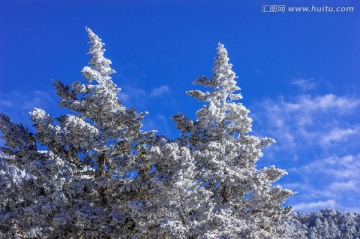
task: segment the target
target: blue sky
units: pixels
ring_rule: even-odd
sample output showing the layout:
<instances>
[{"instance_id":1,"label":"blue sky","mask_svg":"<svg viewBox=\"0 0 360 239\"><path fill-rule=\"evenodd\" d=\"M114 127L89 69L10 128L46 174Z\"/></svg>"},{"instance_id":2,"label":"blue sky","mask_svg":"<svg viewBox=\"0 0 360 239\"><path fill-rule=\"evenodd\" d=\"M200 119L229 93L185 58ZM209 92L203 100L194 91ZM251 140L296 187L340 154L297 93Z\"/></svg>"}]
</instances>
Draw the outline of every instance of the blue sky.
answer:
<instances>
[{"instance_id":1,"label":"blue sky","mask_svg":"<svg viewBox=\"0 0 360 239\"><path fill-rule=\"evenodd\" d=\"M278 183L299 193L287 202L299 211L314 211L327 207L343 210L360 211L360 119L360 66L360 2L356 0L326 1L289 0L227 1L138 1L134 0L110 1L1 0L0 5L0 112L6 113L16 122L21 122L30 127L29 111L36 107L42 108L56 117L63 112L57 108L57 97L51 83L53 78L69 84L77 79L83 81L80 71L88 62L88 40L84 27L88 26L105 41L106 56L113 61L112 67L118 72L112 78L122 90L118 96L127 107L134 107L139 111L150 111L144 122L144 129L157 129L160 134L173 138L179 134L169 117L179 111L192 118L202 104L185 94L185 90L198 89L190 83L201 75L210 76L218 42L223 43L226 47L244 97L243 104L250 109L253 120L253 135L274 137L278 143L265 150L265 156L258 162L260 167L274 164L290 173ZM280 5L291 6L313 6L354 7L354 12L348 13L330 12L296 13L287 11L275 13L261 12L262 5Z\"/></svg>"}]
</instances>

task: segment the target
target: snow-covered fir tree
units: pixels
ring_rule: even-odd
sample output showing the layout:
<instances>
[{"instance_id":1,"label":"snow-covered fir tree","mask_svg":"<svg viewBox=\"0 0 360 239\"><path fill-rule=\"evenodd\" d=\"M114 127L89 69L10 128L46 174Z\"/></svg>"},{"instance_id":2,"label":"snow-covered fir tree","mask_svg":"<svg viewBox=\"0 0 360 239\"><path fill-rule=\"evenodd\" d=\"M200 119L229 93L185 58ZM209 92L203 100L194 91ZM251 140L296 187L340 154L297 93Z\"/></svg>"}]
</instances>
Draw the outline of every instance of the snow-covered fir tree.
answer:
<instances>
[{"instance_id":1,"label":"snow-covered fir tree","mask_svg":"<svg viewBox=\"0 0 360 239\"><path fill-rule=\"evenodd\" d=\"M84 67L82 71L85 78L90 84L75 82L69 86L65 86L59 81L54 82L60 100L59 105L73 112L54 119L42 109L36 109L31 112L31 118L35 123L35 135L21 125L14 124L7 116L1 115L0 128L3 133L2 137L6 144L1 149L8 157L1 161L2 196L1 205L1 232L4 237L14 232L14 225L22 231L26 237L52 238L57 237L66 238L117 237L132 237L142 232L135 223L137 217L130 202L136 199L147 200L150 181L147 177L148 168L153 164L144 161L147 150L158 138L154 137L154 132L144 132L140 130L144 113L137 114L134 109L126 109L117 98L117 94L120 90L111 79L110 75L116 72L110 68L111 61L104 57L105 48L100 38L87 28L91 46L89 51L91 55L90 66ZM127 178L125 173L140 170L139 176L134 180ZM41 153L37 148L38 143L48 149Z\"/></svg>"},{"instance_id":2,"label":"snow-covered fir tree","mask_svg":"<svg viewBox=\"0 0 360 239\"><path fill-rule=\"evenodd\" d=\"M34 127L38 130L37 139L43 144L48 145L51 150L60 157L77 164L81 162L79 159L79 153L81 153L84 160L90 162L94 161L97 168L96 175L101 176L106 172L107 176L111 176L114 170L120 170L111 167L115 164L111 160L128 156L132 146L132 142L152 135L152 132L144 133L140 131L141 122L146 113L137 114L134 109L126 109L119 101L117 95L120 90L111 79L110 75L116 72L110 67L111 61L104 57L104 44L99 37L92 32L89 28L86 28L90 40L91 46L88 53L91 54L90 66L85 66L82 71L83 75L89 84L83 84L77 81L68 86L64 86L60 81L53 81L60 99L59 106L64 107L77 113L76 115L70 114L62 116L56 119L61 123L58 125L54 125L53 119L41 109L36 109L31 112L32 120L36 123ZM142 144L136 144L137 146L142 147Z\"/></svg>"},{"instance_id":3,"label":"snow-covered fir tree","mask_svg":"<svg viewBox=\"0 0 360 239\"><path fill-rule=\"evenodd\" d=\"M203 92L196 90L186 92L197 99L207 103L196 113L197 119L193 121L180 113L172 117L183 135L181 142L189 147L196 163L197 169L197 180L201 181L204 187L213 192L212 200L215 205L212 221L212 226L206 235L215 238L280 238L284 232L282 226L290 211L289 207L281 207L285 200L294 193L290 190L284 189L279 186L272 186L273 183L287 173L273 166L258 170L255 163L262 155L261 149L271 144L275 140L268 138L261 138L250 135L252 123L251 119L248 115L249 111L238 101L242 98L241 94L236 92L241 89L236 85L236 76L229 61L227 52L223 45L219 44L217 48L217 54L213 68L213 75L211 79L204 77L198 79L193 83L212 88L211 91Z\"/></svg>"}]
</instances>

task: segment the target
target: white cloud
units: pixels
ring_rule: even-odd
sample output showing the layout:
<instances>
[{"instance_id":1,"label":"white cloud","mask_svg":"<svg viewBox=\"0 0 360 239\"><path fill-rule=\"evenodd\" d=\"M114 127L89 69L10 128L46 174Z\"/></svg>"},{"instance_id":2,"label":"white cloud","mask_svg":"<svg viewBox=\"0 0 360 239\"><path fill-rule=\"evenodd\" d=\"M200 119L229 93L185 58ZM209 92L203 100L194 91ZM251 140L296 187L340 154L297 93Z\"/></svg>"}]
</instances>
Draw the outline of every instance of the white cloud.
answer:
<instances>
[{"instance_id":1,"label":"white cloud","mask_svg":"<svg viewBox=\"0 0 360 239\"><path fill-rule=\"evenodd\" d=\"M350 138L360 134L360 126L347 122L359 112L360 99L352 97L343 96L339 96L332 94L328 94L317 96L307 95L301 95L288 99L281 97L276 100L266 99L256 106L257 110L251 110L258 113L253 114L254 120L259 122L261 126L261 130L260 134L272 137L276 139L278 143L274 148L290 149L296 151L305 147L317 147L327 151L335 142L339 146L346 143L353 145L357 142L349 140Z\"/></svg>"},{"instance_id":2,"label":"white cloud","mask_svg":"<svg viewBox=\"0 0 360 239\"><path fill-rule=\"evenodd\" d=\"M285 108L283 109L289 112L294 112L299 111L305 113L309 113L320 110L325 112L328 111L336 111L339 113L344 113L349 112L360 105L360 99L347 97L343 97L337 96L333 94L328 94L320 96L313 97L307 94L308 95L301 95L294 98L292 102L288 102L283 99L280 100L279 104Z\"/></svg>"},{"instance_id":3,"label":"white cloud","mask_svg":"<svg viewBox=\"0 0 360 239\"><path fill-rule=\"evenodd\" d=\"M165 95L163 94L168 94L170 92L170 88L168 86L164 85L158 88L154 88L151 93L150 95L154 97L159 97Z\"/></svg>"},{"instance_id":4,"label":"white cloud","mask_svg":"<svg viewBox=\"0 0 360 239\"><path fill-rule=\"evenodd\" d=\"M297 211L317 211L326 208L335 208L336 204L337 205L335 201L333 200L324 200L326 201L308 202L300 203L296 205L293 206L293 209Z\"/></svg>"},{"instance_id":5,"label":"white cloud","mask_svg":"<svg viewBox=\"0 0 360 239\"><path fill-rule=\"evenodd\" d=\"M30 119L29 112L33 110L35 107L43 109L47 111L50 111L58 107L57 100L52 96L51 92L50 92L36 90L34 91L23 92L19 91L12 91L8 93L1 95L0 104L0 111L5 114L9 116L15 123L22 122L26 126L31 126L29 119Z\"/></svg>"},{"instance_id":6,"label":"white cloud","mask_svg":"<svg viewBox=\"0 0 360 239\"><path fill-rule=\"evenodd\" d=\"M359 134L359 128L344 128L346 129L338 128L333 128L329 133L322 135L321 139L320 139L323 144L327 144L339 142L340 141L345 142L349 136L351 136Z\"/></svg>"},{"instance_id":7,"label":"white cloud","mask_svg":"<svg viewBox=\"0 0 360 239\"><path fill-rule=\"evenodd\" d=\"M312 111L320 110L327 111L336 111L340 113L344 113L348 112L352 110L360 105L360 99L356 99L348 97L340 97L333 94L325 94L327 95L320 96L314 97L316 98L312 98L309 96L301 97L300 103L304 108L305 106L307 110Z\"/></svg>"},{"instance_id":8,"label":"white cloud","mask_svg":"<svg viewBox=\"0 0 360 239\"><path fill-rule=\"evenodd\" d=\"M10 108L15 106L15 102L8 99L4 100L0 100L0 106L3 108Z\"/></svg>"},{"instance_id":9,"label":"white cloud","mask_svg":"<svg viewBox=\"0 0 360 239\"><path fill-rule=\"evenodd\" d=\"M298 78L294 80L293 80L292 84L300 88L304 91L306 91L311 90L316 88L317 84L318 83L315 83L313 78L306 79L302 78Z\"/></svg>"},{"instance_id":10,"label":"white cloud","mask_svg":"<svg viewBox=\"0 0 360 239\"><path fill-rule=\"evenodd\" d=\"M331 176L331 180L336 180L346 178L356 179L360 179L360 154L358 155L347 155L342 157L334 156L329 157L322 159L316 160L310 163L304 165L298 168L293 168L294 171L296 171L305 176L310 176L310 175L314 176L320 173L324 175Z\"/></svg>"},{"instance_id":11,"label":"white cloud","mask_svg":"<svg viewBox=\"0 0 360 239\"><path fill-rule=\"evenodd\" d=\"M170 89L168 86L164 85L157 88L154 88L150 93L140 88L130 87L126 87L126 89L119 92L118 97L121 102L122 103L126 106L128 107L143 108L150 102L154 100L154 98L161 97L169 93L170 93Z\"/></svg>"},{"instance_id":12,"label":"white cloud","mask_svg":"<svg viewBox=\"0 0 360 239\"><path fill-rule=\"evenodd\" d=\"M32 91L24 93L24 92L17 91L13 91L7 94L1 96L4 98L0 100L0 106L2 109L9 110L22 110L29 111L33 109L35 107L44 108L49 105L54 104L56 104L54 100L49 93L50 92L41 91L35 90L37 91Z\"/></svg>"},{"instance_id":13,"label":"white cloud","mask_svg":"<svg viewBox=\"0 0 360 239\"><path fill-rule=\"evenodd\" d=\"M138 110L145 110L148 99L148 95L144 90L140 88L130 87L126 87L126 89L121 91L117 94L118 98L122 104L129 108L134 108Z\"/></svg>"},{"instance_id":14,"label":"white cloud","mask_svg":"<svg viewBox=\"0 0 360 239\"><path fill-rule=\"evenodd\" d=\"M161 114L152 115L150 114L149 116L144 119L143 126L144 130L152 130L156 129L160 134L165 135L170 133L171 131L172 123L171 125L172 121L170 118L171 117L167 117Z\"/></svg>"},{"instance_id":15,"label":"white cloud","mask_svg":"<svg viewBox=\"0 0 360 239\"><path fill-rule=\"evenodd\" d=\"M130 94L122 92L121 92L117 94L117 96L121 103L124 104L125 102L125 104L129 102L130 100Z\"/></svg>"},{"instance_id":16,"label":"white cloud","mask_svg":"<svg viewBox=\"0 0 360 239\"><path fill-rule=\"evenodd\" d=\"M357 190L358 188L358 182L354 180L349 180L351 181L341 182L335 182L330 185L330 189L338 191L351 190Z\"/></svg>"},{"instance_id":17,"label":"white cloud","mask_svg":"<svg viewBox=\"0 0 360 239\"><path fill-rule=\"evenodd\" d=\"M318 210L325 207L335 207L340 210L356 210L360 196L360 154L359 147L360 125L357 118L360 113L360 98L332 94L318 95L303 94L288 98L280 97L275 100L271 99L264 100L253 109L254 126L255 134L274 138L278 143L268 149L270 152L264 156L270 155L270 160L277 160L276 163L287 169L292 177L284 180L285 186L298 192L295 196L289 199L289 203L295 206L295 210L300 211Z\"/></svg>"},{"instance_id":18,"label":"white cloud","mask_svg":"<svg viewBox=\"0 0 360 239\"><path fill-rule=\"evenodd\" d=\"M293 167L290 171L291 174L296 175L296 174L300 177L301 183L287 184L300 193L297 195L303 203L295 205L295 210L302 211L310 210L312 208L319 210L322 206L316 205L316 202L321 201L334 202L334 206L341 210L356 210L358 207L358 199L360 196L360 173L360 154L357 155L347 155L342 157L334 156L319 159L299 167Z\"/></svg>"}]
</instances>

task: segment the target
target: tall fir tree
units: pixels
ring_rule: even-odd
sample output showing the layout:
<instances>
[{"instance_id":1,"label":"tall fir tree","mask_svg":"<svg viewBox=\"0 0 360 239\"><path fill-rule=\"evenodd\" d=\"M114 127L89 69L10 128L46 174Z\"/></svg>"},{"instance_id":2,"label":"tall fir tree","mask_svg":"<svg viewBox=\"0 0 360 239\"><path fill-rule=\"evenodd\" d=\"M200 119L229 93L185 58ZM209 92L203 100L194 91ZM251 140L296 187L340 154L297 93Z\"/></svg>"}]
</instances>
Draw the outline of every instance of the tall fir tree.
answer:
<instances>
[{"instance_id":1,"label":"tall fir tree","mask_svg":"<svg viewBox=\"0 0 360 239\"><path fill-rule=\"evenodd\" d=\"M216 204L213 220L214 226L208 233L208 237L245 238L272 238L279 237L283 234L282 225L290 212L290 208L281 206L294 192L278 186L271 185L287 172L273 166L261 169L256 169L256 163L262 155L261 149L271 144L275 140L268 138L261 138L248 134L251 132L252 120L248 115L249 111L238 101L243 97L237 92L240 88L236 84L236 76L229 61L227 52L223 45L219 44L217 48L217 54L213 68L213 75L211 79L204 77L195 80L194 84L199 84L212 89L211 91L203 92L196 90L186 92L197 99L207 103L196 113L197 119L193 121L180 113L172 117L182 134L182 144L189 146L196 163L198 172L197 179L203 182L203 185L213 192L213 199Z\"/></svg>"},{"instance_id":2,"label":"tall fir tree","mask_svg":"<svg viewBox=\"0 0 360 239\"><path fill-rule=\"evenodd\" d=\"M144 161L149 148L158 138L154 137L154 132L141 132L142 120L146 113L136 113L134 109L128 109L122 105L117 96L119 89L109 76L115 72L110 66L111 61L104 57L104 45L99 37L88 28L87 30L91 45L88 53L91 54L90 66L83 67L83 75L89 83L85 84L75 82L69 86L57 81L53 81L60 99L59 105L69 110L69 114L54 118L41 109L35 109L30 113L37 132L33 134L21 125L14 124L6 115L0 114L0 125L6 145L0 149L9 156L2 160L0 166L0 176L2 183L2 196L0 225L3 229L1 236L10 235L12 222L16 220L16 227L21 229L27 237L60 238L87 238L95 236L116 238L118 234L133 236L144 233L135 221L140 217L135 214L130 202L138 199L147 200L150 181L147 174L153 163ZM136 180L126 177L126 173L139 169L139 175ZM36 146L40 144L47 149L42 152Z\"/></svg>"},{"instance_id":3,"label":"tall fir tree","mask_svg":"<svg viewBox=\"0 0 360 239\"><path fill-rule=\"evenodd\" d=\"M88 54L92 56L89 62L90 66L85 66L82 71L83 75L89 84L83 84L77 81L68 86L63 85L60 81L55 80L54 85L60 98L59 106L76 112L75 116L72 114L64 115L56 119L60 124L55 126L54 119L44 111L40 109L36 109L31 112L32 120L36 123L35 127L38 131L38 140L42 143L46 145L59 156L67 159L78 166L83 165L80 159L84 160L88 163L95 162L96 172L96 176L103 176L105 171L110 178L113 172L121 170L120 168L113 168L115 164L112 160L117 159L123 161L131 155L130 151L133 149L137 152L141 149L143 143L136 144L137 140L152 136L153 132L147 133L140 131L142 121L146 113L136 113L134 109L128 109L122 105L117 96L120 90L112 80L110 75L116 72L110 67L111 61L104 57L104 44L99 37L88 28L86 28L91 44ZM136 157L132 157L133 161Z\"/></svg>"}]
</instances>

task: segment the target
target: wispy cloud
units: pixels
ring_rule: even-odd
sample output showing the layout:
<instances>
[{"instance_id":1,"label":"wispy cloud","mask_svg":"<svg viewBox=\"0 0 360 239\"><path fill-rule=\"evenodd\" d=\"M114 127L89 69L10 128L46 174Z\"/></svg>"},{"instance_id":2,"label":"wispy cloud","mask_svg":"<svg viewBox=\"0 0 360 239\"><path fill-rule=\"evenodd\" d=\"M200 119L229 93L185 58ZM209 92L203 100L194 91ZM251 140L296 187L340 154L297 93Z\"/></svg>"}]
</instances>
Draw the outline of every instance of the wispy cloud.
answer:
<instances>
[{"instance_id":1,"label":"wispy cloud","mask_svg":"<svg viewBox=\"0 0 360 239\"><path fill-rule=\"evenodd\" d=\"M13 91L6 94L2 94L0 97L0 112L9 115L13 121L18 122L23 122L26 126L29 123L25 120L30 118L28 113L36 107L41 108L46 110L50 110L58 107L57 101L56 101L54 96L49 92L36 90L34 91L25 92L17 91Z\"/></svg>"},{"instance_id":2,"label":"wispy cloud","mask_svg":"<svg viewBox=\"0 0 360 239\"><path fill-rule=\"evenodd\" d=\"M147 100L148 95L143 89L131 87L127 87L126 90L122 90L118 93L118 97L121 103L128 107L135 107L135 108L140 105L141 106L146 103L146 98Z\"/></svg>"},{"instance_id":3,"label":"wispy cloud","mask_svg":"<svg viewBox=\"0 0 360 239\"><path fill-rule=\"evenodd\" d=\"M146 92L146 91L140 88L128 87L123 92L123 90L119 92L118 96L121 102L125 104L126 106L131 107L138 107L143 108L143 106L149 102L151 102L156 98L165 96L165 95L169 96L171 91L169 87L165 85L164 85L157 88L152 89L150 92Z\"/></svg>"},{"instance_id":4,"label":"wispy cloud","mask_svg":"<svg viewBox=\"0 0 360 239\"><path fill-rule=\"evenodd\" d=\"M154 97L159 97L164 95L165 94L171 93L170 92L170 88L168 86L164 85L162 86L161 86L158 88L154 88L152 91L150 95Z\"/></svg>"},{"instance_id":5,"label":"wispy cloud","mask_svg":"<svg viewBox=\"0 0 360 239\"><path fill-rule=\"evenodd\" d=\"M336 128L332 129L329 133L324 133L326 134L322 135L320 140L323 144L327 145L332 143L341 142L346 142L349 137L352 136L356 135L360 135L360 128L358 127L354 128Z\"/></svg>"},{"instance_id":6,"label":"wispy cloud","mask_svg":"<svg viewBox=\"0 0 360 239\"><path fill-rule=\"evenodd\" d=\"M357 190L358 188L358 182L357 182L354 180L349 180L351 181L341 182L335 182L330 185L330 189L333 190L337 191L352 190Z\"/></svg>"},{"instance_id":7,"label":"wispy cloud","mask_svg":"<svg viewBox=\"0 0 360 239\"><path fill-rule=\"evenodd\" d=\"M146 111L151 112L144 118L143 127L144 130L152 130L157 129L159 134L166 135L174 134L175 129L174 129L172 120L170 119L171 113L169 115L165 116L171 108L172 106L177 105L171 93L170 87L166 85L161 86L157 87L150 90L145 90L140 88L132 87L124 87L125 90L119 92L118 96L121 102L127 107L132 107L139 111Z\"/></svg>"},{"instance_id":8,"label":"wispy cloud","mask_svg":"<svg viewBox=\"0 0 360 239\"><path fill-rule=\"evenodd\" d=\"M309 95L304 95L299 97L298 100L298 106L304 107L304 110L309 112L317 110L328 111L336 111L340 113L344 113L348 112L352 110L360 105L360 99L348 97L342 97L332 94L328 94L320 96L312 97Z\"/></svg>"},{"instance_id":9,"label":"wispy cloud","mask_svg":"<svg viewBox=\"0 0 360 239\"><path fill-rule=\"evenodd\" d=\"M322 209L327 208L335 208L336 204L337 203L333 200L327 200L325 201L321 201L305 203L300 203L298 204L293 206L293 209L297 211L310 211Z\"/></svg>"},{"instance_id":10,"label":"wispy cloud","mask_svg":"<svg viewBox=\"0 0 360 239\"><path fill-rule=\"evenodd\" d=\"M309 163L297 168L293 168L292 170L305 175L314 175L321 173L322 175L331 176L333 180L346 179L360 179L360 154L358 155L347 155L342 157L336 156L332 156L322 159L316 160L313 162Z\"/></svg>"},{"instance_id":11,"label":"wispy cloud","mask_svg":"<svg viewBox=\"0 0 360 239\"><path fill-rule=\"evenodd\" d=\"M275 100L268 99L261 102L257 105L253 117L261 126L260 130L262 134L268 135L275 138L278 142L278 147L290 148L295 150L305 145L310 146L326 148L328 151L328 146L333 143L344 143L353 137L360 134L360 126L347 122L359 112L360 104L360 99L352 97L343 96L339 96L332 94L314 96L307 94L301 95L288 99L281 97Z\"/></svg>"},{"instance_id":12,"label":"wispy cloud","mask_svg":"<svg viewBox=\"0 0 360 239\"><path fill-rule=\"evenodd\" d=\"M156 114L156 115L144 118L144 130L152 130L156 129L160 134L164 135L170 134L170 128L174 125L169 125L170 120L169 117L167 117L161 114Z\"/></svg>"},{"instance_id":13,"label":"wispy cloud","mask_svg":"<svg viewBox=\"0 0 360 239\"><path fill-rule=\"evenodd\" d=\"M317 84L314 80L314 78L304 79L306 78L297 78L292 81L292 84L300 88L301 90L306 91L312 90L316 88Z\"/></svg>"},{"instance_id":14,"label":"wispy cloud","mask_svg":"<svg viewBox=\"0 0 360 239\"><path fill-rule=\"evenodd\" d=\"M341 210L356 210L358 207L358 200L360 196L360 154L356 155L334 156L319 159L301 166L290 169L290 173L295 174L302 179L302 183L289 184L291 189L292 188L302 193L299 198L302 203L295 205L294 209L300 211L319 210L324 207L315 203L319 201L328 202L333 202L333 206Z\"/></svg>"},{"instance_id":15,"label":"wispy cloud","mask_svg":"<svg viewBox=\"0 0 360 239\"><path fill-rule=\"evenodd\" d=\"M295 205L294 209L300 211L312 211L319 210L325 207L335 207L341 210L356 210L360 196L360 153L359 149L360 125L358 119L360 112L360 99L352 96L331 94L318 95L302 94L292 97L278 97L274 99L265 99L252 109L256 134L275 138L278 143L269 149L270 160L276 160L277 165L283 165L292 177L288 180L284 179L284 186L299 192L289 200L290 205Z\"/></svg>"},{"instance_id":16,"label":"wispy cloud","mask_svg":"<svg viewBox=\"0 0 360 239\"><path fill-rule=\"evenodd\" d=\"M278 102L272 101L282 107L285 111L289 113L293 112L297 112L308 114L319 110L324 112L329 111L336 111L339 113L346 113L352 110L360 105L360 99L356 98L338 96L334 94L329 94L317 96L312 96L308 94L300 95L291 99L287 101L282 97Z\"/></svg>"},{"instance_id":17,"label":"wispy cloud","mask_svg":"<svg viewBox=\"0 0 360 239\"><path fill-rule=\"evenodd\" d=\"M37 91L27 92L13 91L7 94L2 95L0 101L0 105L1 109L27 110L31 110L35 107L40 107L49 105L54 103L54 101L50 94L47 92L41 91L35 90Z\"/></svg>"}]
</instances>

